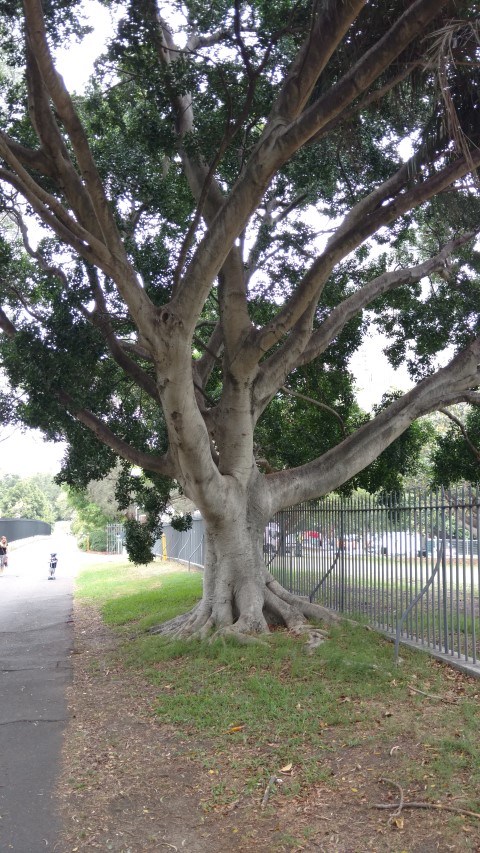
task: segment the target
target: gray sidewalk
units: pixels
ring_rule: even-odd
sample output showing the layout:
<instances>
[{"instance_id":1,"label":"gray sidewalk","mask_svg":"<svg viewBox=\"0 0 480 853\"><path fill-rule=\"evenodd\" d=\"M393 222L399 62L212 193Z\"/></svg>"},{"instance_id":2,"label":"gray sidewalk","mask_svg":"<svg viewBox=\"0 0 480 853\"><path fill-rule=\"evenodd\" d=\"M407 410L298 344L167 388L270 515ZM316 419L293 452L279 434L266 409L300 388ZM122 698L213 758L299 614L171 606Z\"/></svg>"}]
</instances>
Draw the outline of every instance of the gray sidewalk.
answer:
<instances>
[{"instance_id":1,"label":"gray sidewalk","mask_svg":"<svg viewBox=\"0 0 480 853\"><path fill-rule=\"evenodd\" d=\"M59 769L63 734L67 719L65 691L71 677L70 655L72 650L73 632L71 623L73 579L84 556L77 550L73 537L64 534L54 535L24 544L13 543L8 566L0 580L0 658L1 668L0 709L0 852L12 850L18 853L37 853L44 850L54 850L60 827L55 816L54 787ZM50 551L57 551L59 561L55 581L47 580Z\"/></svg>"}]
</instances>

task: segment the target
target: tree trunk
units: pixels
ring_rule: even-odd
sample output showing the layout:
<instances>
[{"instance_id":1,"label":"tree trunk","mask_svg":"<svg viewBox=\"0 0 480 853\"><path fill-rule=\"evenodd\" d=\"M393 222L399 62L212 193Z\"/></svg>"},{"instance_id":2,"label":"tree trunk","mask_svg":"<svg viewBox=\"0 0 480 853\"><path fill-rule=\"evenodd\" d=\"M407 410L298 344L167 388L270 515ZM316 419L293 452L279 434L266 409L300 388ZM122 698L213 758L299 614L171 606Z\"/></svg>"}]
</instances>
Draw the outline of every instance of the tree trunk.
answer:
<instances>
[{"instance_id":1,"label":"tree trunk","mask_svg":"<svg viewBox=\"0 0 480 853\"><path fill-rule=\"evenodd\" d=\"M263 524L259 527L258 518L254 519L248 512L239 510L234 517L214 522L205 520L205 558L203 596L198 605L191 611L153 629L153 633L172 634L185 637L196 636L203 638L213 631L217 635L232 635L241 640L254 635L268 633L272 626L282 625L294 633L311 633L308 620L330 624L340 621L339 617L325 608L311 603L308 599L291 594L276 581L267 568L263 556Z\"/></svg>"}]
</instances>

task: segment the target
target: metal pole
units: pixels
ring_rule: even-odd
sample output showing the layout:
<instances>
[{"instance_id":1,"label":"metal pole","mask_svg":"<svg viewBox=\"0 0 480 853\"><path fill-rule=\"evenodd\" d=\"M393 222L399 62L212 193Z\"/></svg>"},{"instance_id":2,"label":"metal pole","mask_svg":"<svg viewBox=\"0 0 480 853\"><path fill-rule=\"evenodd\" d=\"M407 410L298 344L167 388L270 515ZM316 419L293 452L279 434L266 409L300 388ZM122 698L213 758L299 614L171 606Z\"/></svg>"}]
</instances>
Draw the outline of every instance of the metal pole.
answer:
<instances>
[{"instance_id":1,"label":"metal pole","mask_svg":"<svg viewBox=\"0 0 480 853\"><path fill-rule=\"evenodd\" d=\"M340 607L340 612L344 612L345 592L345 538L344 511L343 507L340 511L340 540L339 545L341 553L341 572Z\"/></svg>"},{"instance_id":2,"label":"metal pole","mask_svg":"<svg viewBox=\"0 0 480 853\"><path fill-rule=\"evenodd\" d=\"M449 652L448 633L448 617L447 594L447 577L446 554L446 541L445 518L445 493L443 485L441 491L441 512L440 516L441 520L442 552L442 584L443 620L444 642L444 650L446 654Z\"/></svg>"}]
</instances>

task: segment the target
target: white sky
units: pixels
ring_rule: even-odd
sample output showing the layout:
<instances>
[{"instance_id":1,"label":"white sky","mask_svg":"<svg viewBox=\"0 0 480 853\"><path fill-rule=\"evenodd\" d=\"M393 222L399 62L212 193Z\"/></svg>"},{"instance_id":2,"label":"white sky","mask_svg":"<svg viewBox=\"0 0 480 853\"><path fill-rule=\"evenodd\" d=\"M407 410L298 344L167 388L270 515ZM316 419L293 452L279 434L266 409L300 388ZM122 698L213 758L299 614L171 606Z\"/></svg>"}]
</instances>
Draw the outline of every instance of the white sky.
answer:
<instances>
[{"instance_id":1,"label":"white sky","mask_svg":"<svg viewBox=\"0 0 480 853\"><path fill-rule=\"evenodd\" d=\"M13 473L25 478L37 473L41 473L54 475L59 472L61 460L65 449L64 445L44 441L41 432L34 430L29 430L23 433L10 427L0 428L0 473Z\"/></svg>"},{"instance_id":2,"label":"white sky","mask_svg":"<svg viewBox=\"0 0 480 853\"><path fill-rule=\"evenodd\" d=\"M105 34L111 33L111 14L109 10L95 2L85 2L84 6L85 10L89 10L95 27L95 31L83 39L81 43L74 43L56 52L56 69L63 76L66 87L71 91L80 91L92 73L94 61L103 50L105 41Z\"/></svg>"},{"instance_id":3,"label":"white sky","mask_svg":"<svg viewBox=\"0 0 480 853\"><path fill-rule=\"evenodd\" d=\"M364 340L358 351L351 360L350 367L356 378L357 401L360 407L369 412L373 406L381 402L383 394L389 391L397 390L407 392L413 385L406 368L402 367L396 370L390 365L382 350L386 343L386 339L379 335L372 335Z\"/></svg>"}]
</instances>

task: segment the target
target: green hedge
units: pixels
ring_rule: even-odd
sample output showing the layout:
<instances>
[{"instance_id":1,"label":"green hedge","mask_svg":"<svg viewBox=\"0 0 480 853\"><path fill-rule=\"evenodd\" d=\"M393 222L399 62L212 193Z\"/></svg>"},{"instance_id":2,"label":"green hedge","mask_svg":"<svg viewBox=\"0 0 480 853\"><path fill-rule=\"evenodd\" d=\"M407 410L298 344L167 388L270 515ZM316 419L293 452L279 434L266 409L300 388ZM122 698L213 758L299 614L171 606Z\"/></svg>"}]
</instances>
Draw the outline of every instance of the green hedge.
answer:
<instances>
[{"instance_id":1,"label":"green hedge","mask_svg":"<svg viewBox=\"0 0 480 853\"><path fill-rule=\"evenodd\" d=\"M105 528L96 528L89 531L89 548L93 551L97 551L106 552L107 548L107 536Z\"/></svg>"}]
</instances>

